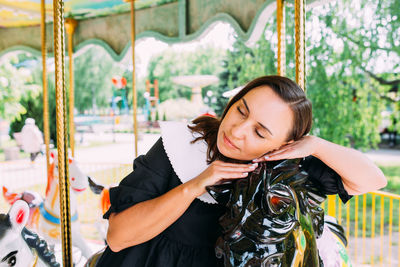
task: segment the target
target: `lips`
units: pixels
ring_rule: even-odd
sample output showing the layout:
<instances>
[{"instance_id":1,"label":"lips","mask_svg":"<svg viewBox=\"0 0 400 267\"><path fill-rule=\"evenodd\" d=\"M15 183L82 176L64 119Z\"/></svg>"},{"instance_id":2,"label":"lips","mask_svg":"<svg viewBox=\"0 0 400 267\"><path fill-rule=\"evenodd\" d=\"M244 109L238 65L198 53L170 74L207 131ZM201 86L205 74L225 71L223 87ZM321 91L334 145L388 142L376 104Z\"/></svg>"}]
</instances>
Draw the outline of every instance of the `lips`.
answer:
<instances>
[{"instance_id":1,"label":"lips","mask_svg":"<svg viewBox=\"0 0 400 267\"><path fill-rule=\"evenodd\" d=\"M225 132L223 135L224 143L229 147L233 149L239 149L225 134Z\"/></svg>"}]
</instances>

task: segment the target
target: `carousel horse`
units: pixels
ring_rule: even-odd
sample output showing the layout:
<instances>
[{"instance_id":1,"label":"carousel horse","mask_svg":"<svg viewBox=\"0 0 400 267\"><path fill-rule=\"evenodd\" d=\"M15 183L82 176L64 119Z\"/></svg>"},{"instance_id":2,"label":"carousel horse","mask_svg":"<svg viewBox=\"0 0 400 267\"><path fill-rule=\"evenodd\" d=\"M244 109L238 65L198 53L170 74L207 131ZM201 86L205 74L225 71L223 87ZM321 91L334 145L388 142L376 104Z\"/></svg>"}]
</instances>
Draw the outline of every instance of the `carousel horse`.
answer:
<instances>
[{"instance_id":1,"label":"carousel horse","mask_svg":"<svg viewBox=\"0 0 400 267\"><path fill-rule=\"evenodd\" d=\"M109 192L110 187L107 187L95 181L95 180L88 176L89 187L91 191L95 194L100 195L100 208L102 213L100 214L102 215L107 212L111 205L110 201ZM101 221L97 221L95 225L97 229L105 243L106 243L106 237L108 225L108 220L102 219Z\"/></svg>"},{"instance_id":2,"label":"carousel horse","mask_svg":"<svg viewBox=\"0 0 400 267\"><path fill-rule=\"evenodd\" d=\"M29 206L25 201L17 200L11 207L8 214L0 214L0 266L15 267L24 267L28 266L39 267L43 267L47 266L54 267L58 267L61 265L56 262L56 258L47 245L46 241L40 239L38 235L25 228L29 215Z\"/></svg>"},{"instance_id":3,"label":"carousel horse","mask_svg":"<svg viewBox=\"0 0 400 267\"><path fill-rule=\"evenodd\" d=\"M38 229L38 222L40 214L39 211L39 207L43 200L39 193L32 191L25 191L21 193L19 193L9 192L8 188L4 186L3 185L2 191L3 189L3 196L6 201L9 205L13 205L17 200L23 200L28 204L30 212L29 213L29 217L27 223L27 227L31 229Z\"/></svg>"},{"instance_id":4,"label":"carousel horse","mask_svg":"<svg viewBox=\"0 0 400 267\"><path fill-rule=\"evenodd\" d=\"M61 242L61 229L59 193L59 187L58 170L57 157L56 153L51 153L51 161L44 200L38 204L27 203L35 207L39 214L37 222L33 221L29 223L32 225L37 225L38 232L46 239L49 244L53 246ZM93 253L86 243L80 232L80 226L78 218L76 194L85 190L88 186L88 179L78 166L75 160L69 157L69 164L70 200L71 222L72 244L81 250L82 254L85 258L89 258ZM18 194L14 193L10 193L7 189L3 187L3 195L10 204L17 199L21 199L27 193Z\"/></svg>"},{"instance_id":5,"label":"carousel horse","mask_svg":"<svg viewBox=\"0 0 400 267\"><path fill-rule=\"evenodd\" d=\"M286 266L306 267L339 266L351 266L345 249L346 241L343 228L332 220L324 225L324 211L319 205L327 198L309 178L307 173L299 168L299 159L261 163L248 177L227 183L207 187L207 191L220 203L227 207L227 211L219 220L222 230L222 234L217 240L215 251L218 258L224 258L225 266L249 267Z\"/></svg>"},{"instance_id":6,"label":"carousel horse","mask_svg":"<svg viewBox=\"0 0 400 267\"><path fill-rule=\"evenodd\" d=\"M46 191L46 196L39 208L40 212L39 223L39 231L50 244L56 244L61 242L61 230L60 209L59 190L58 167L57 157L55 153L51 153L52 162L50 168ZM85 258L89 258L93 254L80 233L80 225L78 220L78 216L76 194L84 191L88 186L88 182L87 177L81 170L73 159L69 157L69 165L70 199L71 225L72 245L75 246L81 250L82 254Z\"/></svg>"},{"instance_id":7,"label":"carousel horse","mask_svg":"<svg viewBox=\"0 0 400 267\"><path fill-rule=\"evenodd\" d=\"M89 187L94 194L100 195L100 206L102 213L103 214L107 212L111 205L109 195L109 188L111 187L107 187L99 183L98 183L92 178L88 176L88 179Z\"/></svg>"}]
</instances>

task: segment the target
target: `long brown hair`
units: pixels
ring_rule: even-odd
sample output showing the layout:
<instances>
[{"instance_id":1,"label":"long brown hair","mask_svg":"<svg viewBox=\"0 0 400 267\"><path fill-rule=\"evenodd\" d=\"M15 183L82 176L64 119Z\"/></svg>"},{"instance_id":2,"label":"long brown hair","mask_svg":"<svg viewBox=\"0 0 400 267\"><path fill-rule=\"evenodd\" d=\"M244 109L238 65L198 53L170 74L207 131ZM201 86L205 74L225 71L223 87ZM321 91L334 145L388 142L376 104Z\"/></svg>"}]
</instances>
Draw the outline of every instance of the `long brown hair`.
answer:
<instances>
[{"instance_id":1,"label":"long brown hair","mask_svg":"<svg viewBox=\"0 0 400 267\"><path fill-rule=\"evenodd\" d=\"M227 159L218 151L217 144L217 136L220 124L226 115L231 106L233 105L251 90L261 86L269 86L285 103L289 104L294 115L294 119L293 126L287 138L287 141L294 140L294 141L298 140L310 131L312 124L312 104L307 98L303 90L293 81L286 77L273 75L269 76L263 76L255 79L250 82L229 101L220 119L207 116L202 116L193 120L193 125L187 127L193 132L200 133L200 136L194 139L192 143L203 140L208 144L208 149L207 153L208 157L208 164L218 159Z\"/></svg>"}]
</instances>

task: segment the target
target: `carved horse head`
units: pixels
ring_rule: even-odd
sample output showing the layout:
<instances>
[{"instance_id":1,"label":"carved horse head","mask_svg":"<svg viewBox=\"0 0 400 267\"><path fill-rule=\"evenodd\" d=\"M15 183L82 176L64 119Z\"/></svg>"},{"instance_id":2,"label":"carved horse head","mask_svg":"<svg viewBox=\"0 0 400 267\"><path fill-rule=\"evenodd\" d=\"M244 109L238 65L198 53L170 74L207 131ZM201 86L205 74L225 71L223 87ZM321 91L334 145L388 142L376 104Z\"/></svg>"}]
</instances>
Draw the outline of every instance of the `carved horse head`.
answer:
<instances>
[{"instance_id":1,"label":"carved horse head","mask_svg":"<svg viewBox=\"0 0 400 267\"><path fill-rule=\"evenodd\" d=\"M261 163L257 169L250 174L247 178L236 180L231 183L211 186L206 189L219 203L225 204L228 210L219 220L222 227L222 235L217 239L216 252L218 258L224 257L225 266L296 266L300 267L313 266L322 266L315 240L322 234L324 222L324 211L319 205L325 200L325 196L311 183L306 172L299 170L299 160L286 160L282 161Z\"/></svg>"},{"instance_id":2,"label":"carved horse head","mask_svg":"<svg viewBox=\"0 0 400 267\"><path fill-rule=\"evenodd\" d=\"M76 193L83 192L88 186L88 181L87 177L79 167L76 162L72 157L69 157L69 181L71 189ZM50 187L54 181L54 178L58 177L58 160L57 153L53 152L51 154L51 162L49 171L48 180L46 191L46 197L48 193L50 189ZM58 182L58 179L55 180Z\"/></svg>"},{"instance_id":3,"label":"carved horse head","mask_svg":"<svg viewBox=\"0 0 400 267\"><path fill-rule=\"evenodd\" d=\"M40 213L39 222L39 231L50 244L56 244L61 242L61 227L60 210L59 189L58 166L58 161L56 153L51 153L52 162L49 169L48 181L47 185L46 194L44 201L39 208ZM77 247L82 251L82 255L86 258L90 257L92 253L90 248L86 243L81 234L78 217L76 193L79 193L85 190L88 186L88 180L87 175L84 174L77 164L75 160L70 157L69 160L69 182L71 190L70 200L72 244Z\"/></svg>"},{"instance_id":4,"label":"carved horse head","mask_svg":"<svg viewBox=\"0 0 400 267\"><path fill-rule=\"evenodd\" d=\"M35 266L50 266L55 267L61 266L56 261L54 254L49 249L46 242L38 237L38 235L28 230L25 226L28 220L29 214L29 208L27 202L18 199L11 207L8 214L0 214L0 266L18 267Z\"/></svg>"}]
</instances>

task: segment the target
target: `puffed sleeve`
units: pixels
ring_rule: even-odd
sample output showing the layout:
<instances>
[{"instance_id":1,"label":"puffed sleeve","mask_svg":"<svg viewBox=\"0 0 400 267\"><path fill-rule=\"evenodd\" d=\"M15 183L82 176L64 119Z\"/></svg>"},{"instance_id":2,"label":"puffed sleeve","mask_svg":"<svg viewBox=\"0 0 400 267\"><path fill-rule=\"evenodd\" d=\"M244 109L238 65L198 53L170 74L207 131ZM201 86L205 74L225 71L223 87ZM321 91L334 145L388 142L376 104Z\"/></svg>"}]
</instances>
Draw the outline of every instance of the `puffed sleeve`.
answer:
<instances>
[{"instance_id":1,"label":"puffed sleeve","mask_svg":"<svg viewBox=\"0 0 400 267\"><path fill-rule=\"evenodd\" d=\"M348 194L343 185L341 177L332 169L316 157L312 156L307 156L309 157L304 158L301 164L303 169L308 173L310 179L322 190L324 194L329 195L338 194L344 204L352 197Z\"/></svg>"},{"instance_id":2,"label":"puffed sleeve","mask_svg":"<svg viewBox=\"0 0 400 267\"><path fill-rule=\"evenodd\" d=\"M111 206L107 212L102 217L107 220L112 212L120 212L136 204L159 196L168 191L169 179L171 175L172 168L163 146L161 137L147 153L136 158L133 164L133 171L121 181L117 187L110 188L110 200Z\"/></svg>"}]
</instances>

